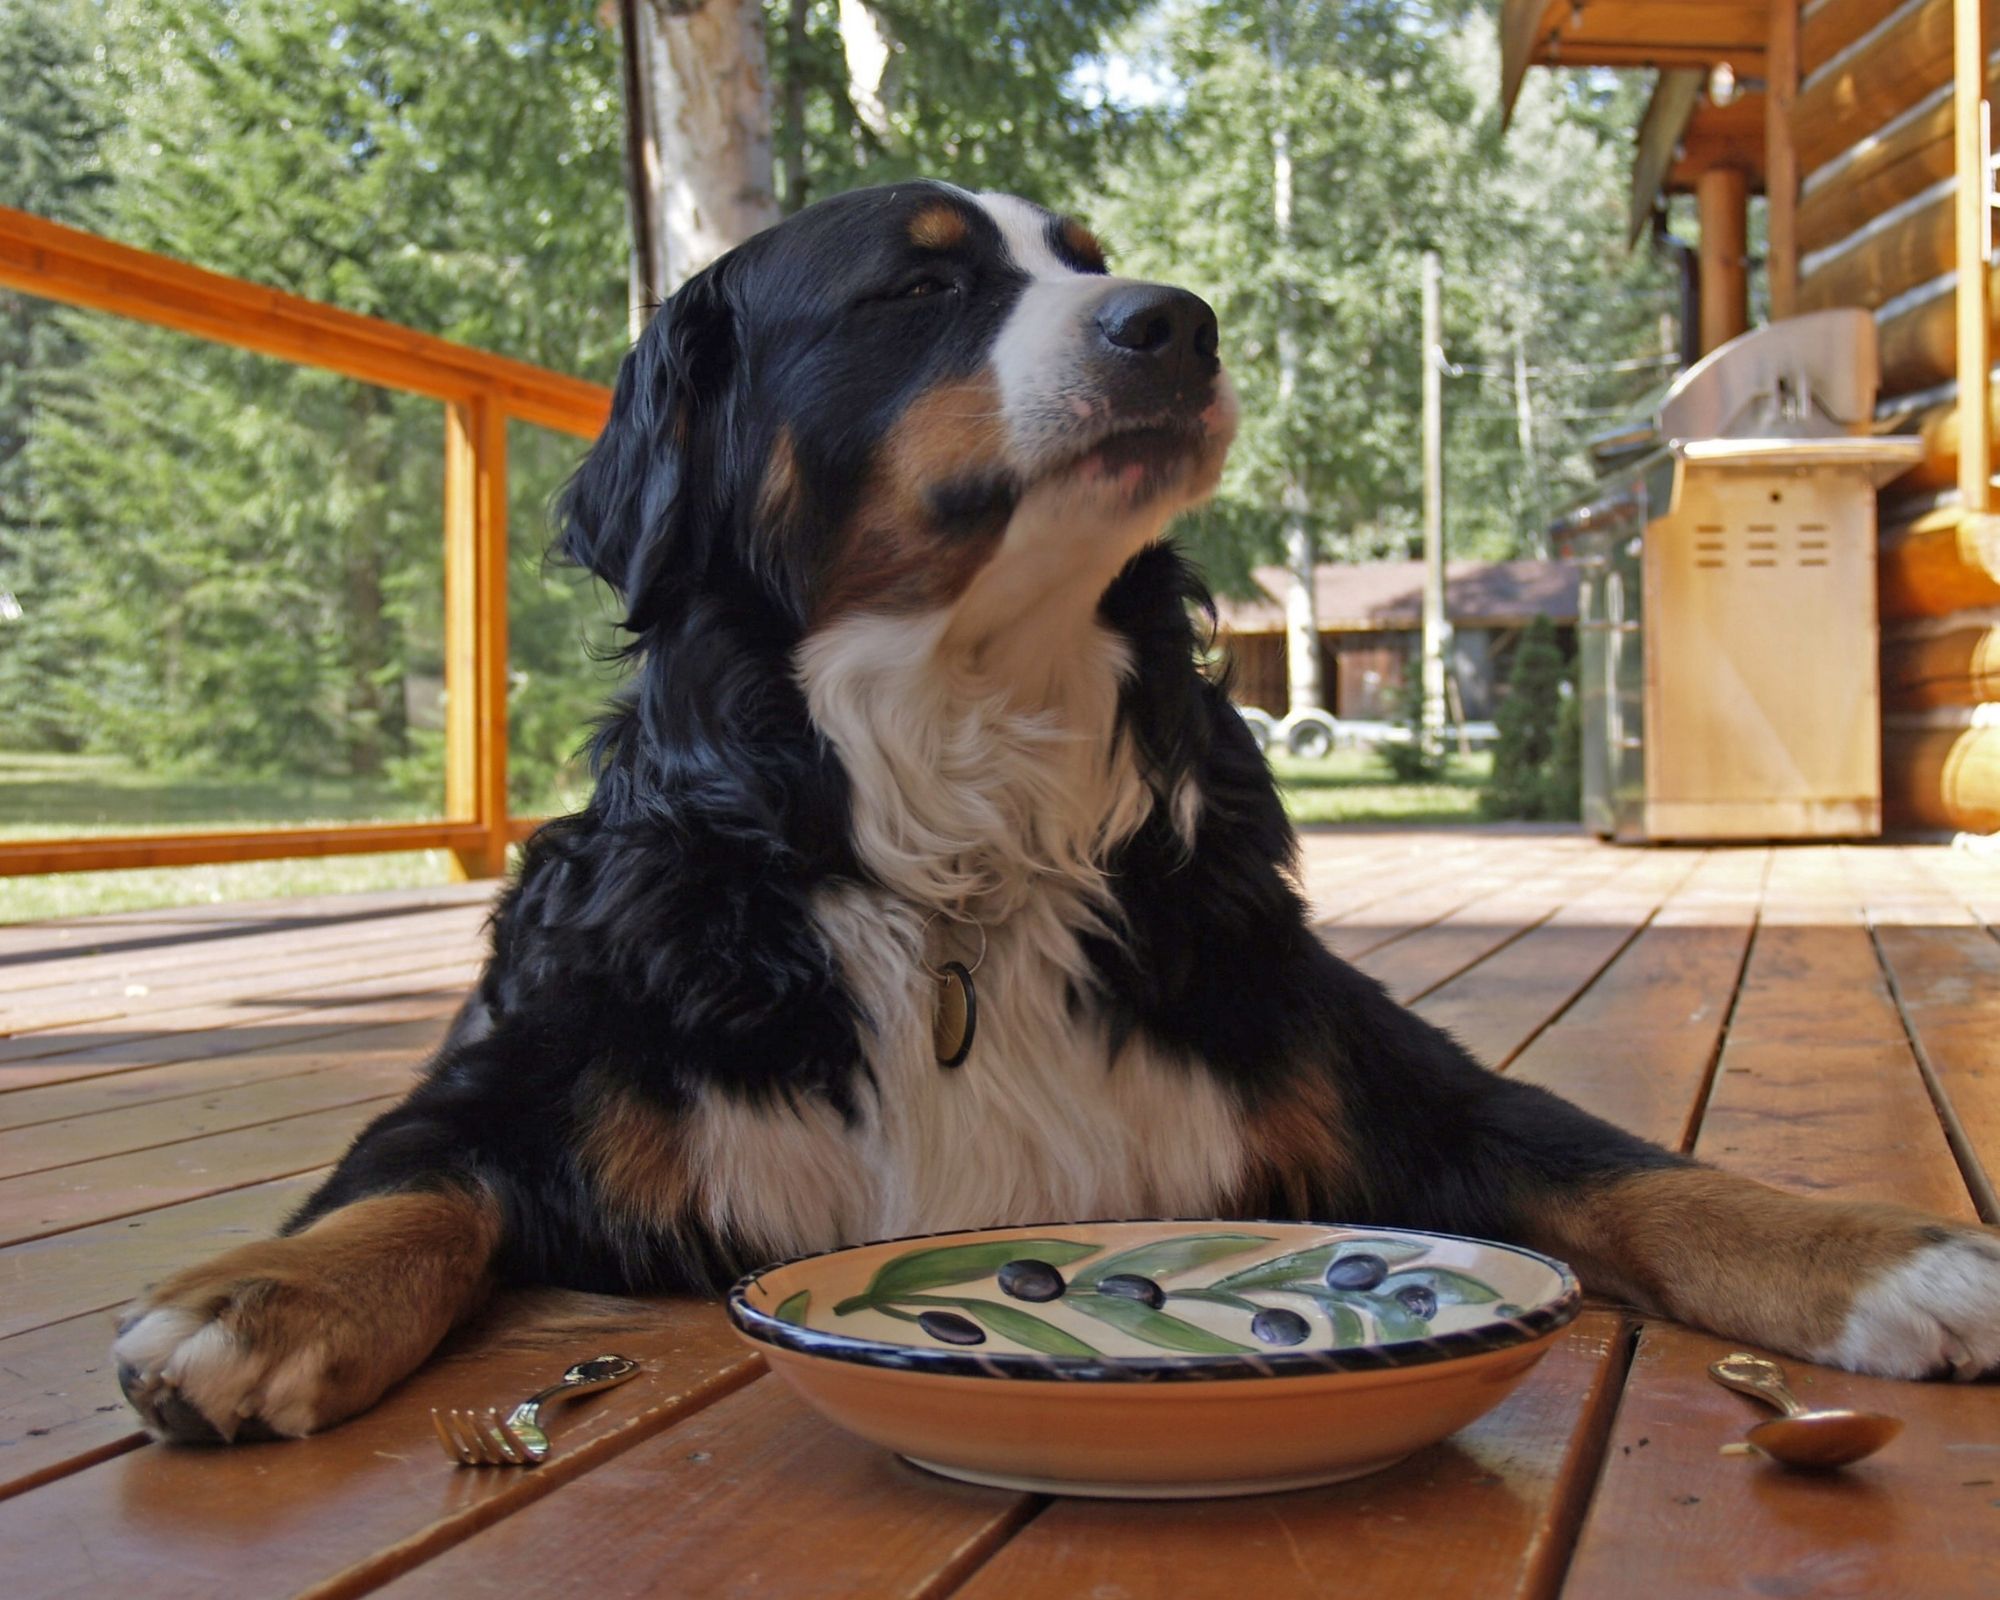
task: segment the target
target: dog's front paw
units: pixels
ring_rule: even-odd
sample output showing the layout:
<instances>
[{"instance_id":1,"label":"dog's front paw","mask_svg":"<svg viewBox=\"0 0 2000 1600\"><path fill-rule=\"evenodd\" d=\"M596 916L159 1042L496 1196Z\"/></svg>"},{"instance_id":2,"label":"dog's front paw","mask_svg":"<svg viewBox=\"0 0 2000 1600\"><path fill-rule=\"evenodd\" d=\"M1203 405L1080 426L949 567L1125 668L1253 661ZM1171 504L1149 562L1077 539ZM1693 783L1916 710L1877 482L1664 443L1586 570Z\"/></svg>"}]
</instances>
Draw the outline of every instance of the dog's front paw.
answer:
<instances>
[{"instance_id":1,"label":"dog's front paw","mask_svg":"<svg viewBox=\"0 0 2000 1600\"><path fill-rule=\"evenodd\" d=\"M112 1351L121 1388L149 1429L160 1438L188 1444L303 1436L333 1422L328 1376L330 1349L314 1307L303 1303L299 1292L269 1278L230 1274L224 1262L220 1270L185 1274L137 1303L123 1318Z\"/></svg>"},{"instance_id":2,"label":"dog's front paw","mask_svg":"<svg viewBox=\"0 0 2000 1600\"><path fill-rule=\"evenodd\" d=\"M1837 1338L1813 1355L1815 1360L1865 1373L1900 1378L1950 1377L1965 1380L2000 1372L2000 1235L1991 1230L1936 1225L1923 1228L1916 1248L1866 1281L1854 1296Z\"/></svg>"}]
</instances>

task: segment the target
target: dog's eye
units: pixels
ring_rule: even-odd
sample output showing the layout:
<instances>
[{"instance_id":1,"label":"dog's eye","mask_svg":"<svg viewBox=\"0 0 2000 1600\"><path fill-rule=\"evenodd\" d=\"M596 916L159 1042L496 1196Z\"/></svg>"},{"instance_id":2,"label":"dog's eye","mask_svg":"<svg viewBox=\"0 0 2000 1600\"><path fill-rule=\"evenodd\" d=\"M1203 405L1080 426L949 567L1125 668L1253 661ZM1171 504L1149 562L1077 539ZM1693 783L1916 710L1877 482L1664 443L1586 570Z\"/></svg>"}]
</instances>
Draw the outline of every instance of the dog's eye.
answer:
<instances>
[{"instance_id":1,"label":"dog's eye","mask_svg":"<svg viewBox=\"0 0 2000 1600\"><path fill-rule=\"evenodd\" d=\"M903 287L898 297L904 299L914 299L953 292L957 286L949 280L939 276L931 275L918 278Z\"/></svg>"}]
</instances>

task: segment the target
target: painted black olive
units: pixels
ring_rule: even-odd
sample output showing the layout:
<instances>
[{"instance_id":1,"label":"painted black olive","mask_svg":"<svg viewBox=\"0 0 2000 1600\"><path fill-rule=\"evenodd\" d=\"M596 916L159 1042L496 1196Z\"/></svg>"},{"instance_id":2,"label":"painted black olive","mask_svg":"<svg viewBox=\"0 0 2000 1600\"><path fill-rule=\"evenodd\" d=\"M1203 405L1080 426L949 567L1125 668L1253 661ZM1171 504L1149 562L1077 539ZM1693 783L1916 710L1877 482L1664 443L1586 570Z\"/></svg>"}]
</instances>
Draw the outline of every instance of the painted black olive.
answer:
<instances>
[{"instance_id":1,"label":"painted black olive","mask_svg":"<svg viewBox=\"0 0 2000 1600\"><path fill-rule=\"evenodd\" d=\"M1008 1262L999 1269L998 1282L1003 1292L1016 1299L1037 1303L1053 1301L1061 1297L1066 1287L1064 1279L1054 1266L1036 1259L1026 1258Z\"/></svg>"},{"instance_id":2,"label":"painted black olive","mask_svg":"<svg viewBox=\"0 0 2000 1600\"><path fill-rule=\"evenodd\" d=\"M1100 1293L1134 1300L1157 1310L1164 1304L1165 1294L1157 1283L1141 1274L1120 1274L1105 1276L1096 1286Z\"/></svg>"},{"instance_id":3,"label":"painted black olive","mask_svg":"<svg viewBox=\"0 0 2000 1600\"><path fill-rule=\"evenodd\" d=\"M1339 1257L1326 1268L1325 1281L1330 1288L1341 1290L1371 1290L1381 1284L1388 1274L1388 1264L1382 1257L1369 1253L1358 1253Z\"/></svg>"},{"instance_id":4,"label":"painted black olive","mask_svg":"<svg viewBox=\"0 0 2000 1600\"><path fill-rule=\"evenodd\" d=\"M985 1342L986 1335L978 1325L966 1317L947 1311L926 1311L920 1313L917 1320L924 1332L943 1342L960 1345L973 1345Z\"/></svg>"},{"instance_id":5,"label":"painted black olive","mask_svg":"<svg viewBox=\"0 0 2000 1600\"><path fill-rule=\"evenodd\" d=\"M1310 1327L1305 1317L1289 1309L1272 1308L1260 1311L1252 1320L1250 1325L1253 1335L1264 1343L1285 1346L1301 1344L1309 1337Z\"/></svg>"},{"instance_id":6,"label":"painted black olive","mask_svg":"<svg viewBox=\"0 0 2000 1600\"><path fill-rule=\"evenodd\" d=\"M1415 1317L1427 1320L1437 1314L1438 1300L1434 1291L1425 1285L1411 1284L1400 1287L1395 1291L1394 1298Z\"/></svg>"}]
</instances>

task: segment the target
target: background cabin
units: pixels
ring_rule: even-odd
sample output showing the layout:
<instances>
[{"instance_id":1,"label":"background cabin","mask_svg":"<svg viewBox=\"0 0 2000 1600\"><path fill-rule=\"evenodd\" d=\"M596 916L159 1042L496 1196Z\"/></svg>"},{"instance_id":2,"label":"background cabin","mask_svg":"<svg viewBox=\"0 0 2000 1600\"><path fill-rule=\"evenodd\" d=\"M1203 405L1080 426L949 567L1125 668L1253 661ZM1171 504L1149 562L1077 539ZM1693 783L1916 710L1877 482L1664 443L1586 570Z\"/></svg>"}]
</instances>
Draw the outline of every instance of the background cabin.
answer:
<instances>
[{"instance_id":1,"label":"background cabin","mask_svg":"<svg viewBox=\"0 0 2000 1600\"><path fill-rule=\"evenodd\" d=\"M1504 100L1510 106L1529 68L1594 66L1652 71L1656 88L1635 132L1631 229L1643 234L1665 194L1693 193L1700 229L1689 284L1699 354L1746 329L1756 286L1774 319L1841 306L1865 308L1877 323L1882 374L1877 429L1923 436L1926 458L1881 490L1877 574L1881 619L1883 801L1888 826L2000 831L2000 524L1993 506L1993 277L1990 118L2000 0L1530 0L1505 0L1501 16ZM1767 246L1762 262L1751 259L1750 197L1762 194Z\"/></svg>"},{"instance_id":2,"label":"background cabin","mask_svg":"<svg viewBox=\"0 0 2000 1600\"><path fill-rule=\"evenodd\" d=\"M1421 561L1321 564L1316 570L1316 603L1328 708L1338 719L1393 722L1403 714L1403 690L1419 666L1423 569ZM1574 656L1579 586L1578 569L1569 561L1519 561L1489 563L1462 561L1447 564L1446 613L1453 629L1449 673L1460 702L1451 720L1490 721L1521 632L1539 614L1554 622L1565 656ZM1255 569L1256 597L1218 601L1219 643L1233 663L1236 702L1283 717L1289 707L1283 596L1291 580L1287 569L1274 566Z\"/></svg>"}]
</instances>

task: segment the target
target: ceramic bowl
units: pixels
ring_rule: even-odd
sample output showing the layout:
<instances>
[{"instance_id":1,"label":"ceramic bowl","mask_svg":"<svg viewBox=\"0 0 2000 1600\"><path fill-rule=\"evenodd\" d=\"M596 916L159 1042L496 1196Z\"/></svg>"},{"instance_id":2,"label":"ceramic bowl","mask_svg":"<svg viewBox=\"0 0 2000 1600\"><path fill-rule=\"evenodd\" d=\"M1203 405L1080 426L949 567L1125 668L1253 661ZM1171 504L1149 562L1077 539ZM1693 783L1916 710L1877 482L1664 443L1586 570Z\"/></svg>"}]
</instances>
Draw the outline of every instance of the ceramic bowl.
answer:
<instances>
[{"instance_id":1,"label":"ceramic bowl","mask_svg":"<svg viewBox=\"0 0 2000 1600\"><path fill-rule=\"evenodd\" d=\"M1439 1234L1297 1223L1154 1221L1016 1227L879 1242L769 1267L738 1282L727 1302L735 1327L808 1402L841 1426L948 1477L1037 1492L1123 1497L1184 1497L1256 1493L1326 1483L1378 1470L1469 1423L1507 1395L1579 1309L1579 1286L1564 1265L1523 1249Z\"/></svg>"}]
</instances>

